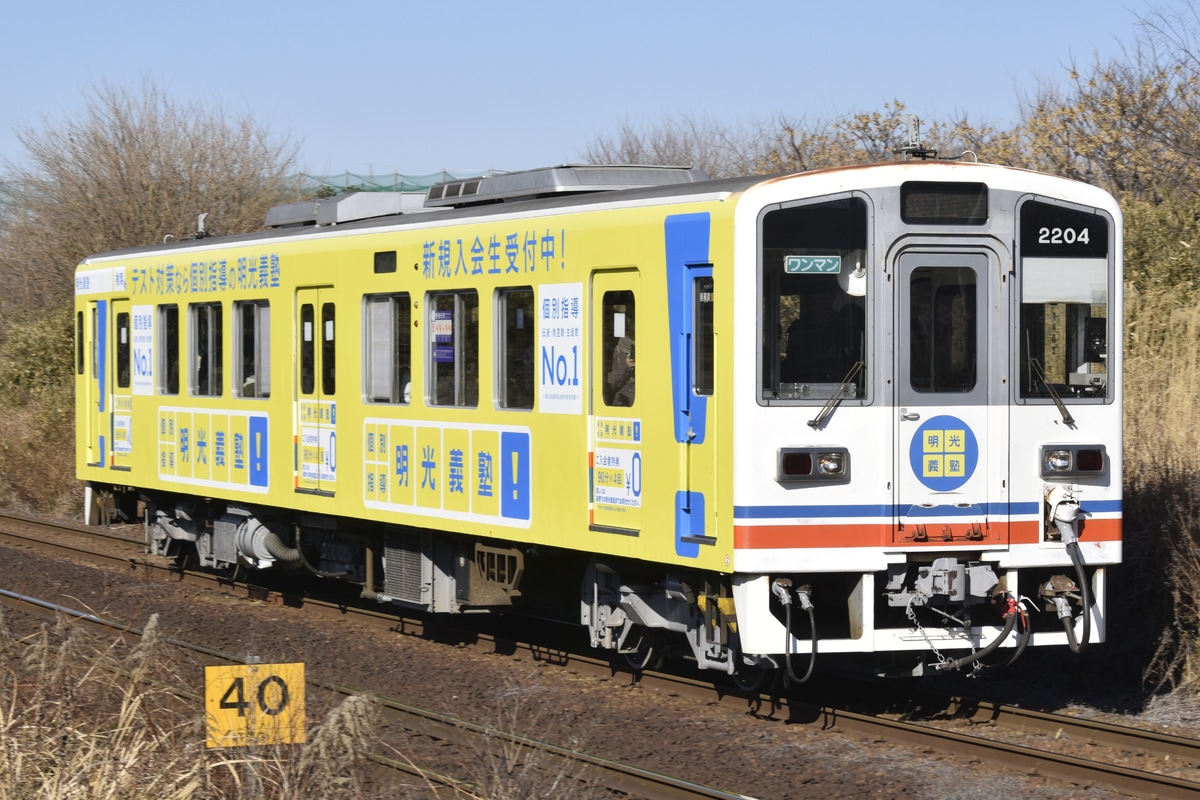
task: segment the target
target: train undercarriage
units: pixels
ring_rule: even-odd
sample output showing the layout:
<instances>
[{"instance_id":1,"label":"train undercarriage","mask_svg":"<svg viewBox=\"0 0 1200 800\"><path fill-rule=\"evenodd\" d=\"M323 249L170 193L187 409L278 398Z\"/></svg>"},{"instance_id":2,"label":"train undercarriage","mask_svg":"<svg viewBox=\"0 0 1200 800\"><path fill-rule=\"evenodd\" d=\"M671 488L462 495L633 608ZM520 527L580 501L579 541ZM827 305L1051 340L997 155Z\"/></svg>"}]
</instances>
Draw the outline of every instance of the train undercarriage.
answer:
<instances>
[{"instance_id":1,"label":"train undercarriage","mask_svg":"<svg viewBox=\"0 0 1200 800\"><path fill-rule=\"evenodd\" d=\"M667 658L689 662L699 669L729 676L740 689L755 690L781 676L785 684L807 681L820 659L867 665L877 674L918 675L928 670L977 672L1017 660L1035 631L1065 631L1073 650L1087 643L1091 598L1103 589L1103 570L1079 570L1073 577L1060 569L1004 570L979 558L935 557L898 564L876 574L827 573L744 576L681 570L660 564L611 559L414 528L162 495L151 496L128 488L88 486L88 522L143 521L148 552L189 566L222 571L274 569L359 585L362 598L429 613L492 613L517 610L546 614L586 627L592 647L609 651L633 671L654 668ZM742 633L754 629L761 644L764 627L772 631L768 652L747 652Z\"/></svg>"}]
</instances>

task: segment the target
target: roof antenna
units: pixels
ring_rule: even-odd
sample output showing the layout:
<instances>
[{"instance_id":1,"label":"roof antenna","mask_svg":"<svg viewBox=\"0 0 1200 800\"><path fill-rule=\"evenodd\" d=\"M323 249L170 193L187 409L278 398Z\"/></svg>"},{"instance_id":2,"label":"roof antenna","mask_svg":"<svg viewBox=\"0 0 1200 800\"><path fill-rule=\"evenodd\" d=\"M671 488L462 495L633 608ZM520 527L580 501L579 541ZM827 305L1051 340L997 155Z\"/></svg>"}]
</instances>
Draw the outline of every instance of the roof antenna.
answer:
<instances>
[{"instance_id":1,"label":"roof antenna","mask_svg":"<svg viewBox=\"0 0 1200 800\"><path fill-rule=\"evenodd\" d=\"M920 139L920 127L919 118L914 114L908 114L903 116L908 132L908 143L903 147L894 149L892 153L897 154L902 153L906 156L923 160L936 159L938 150L927 148L922 145Z\"/></svg>"}]
</instances>

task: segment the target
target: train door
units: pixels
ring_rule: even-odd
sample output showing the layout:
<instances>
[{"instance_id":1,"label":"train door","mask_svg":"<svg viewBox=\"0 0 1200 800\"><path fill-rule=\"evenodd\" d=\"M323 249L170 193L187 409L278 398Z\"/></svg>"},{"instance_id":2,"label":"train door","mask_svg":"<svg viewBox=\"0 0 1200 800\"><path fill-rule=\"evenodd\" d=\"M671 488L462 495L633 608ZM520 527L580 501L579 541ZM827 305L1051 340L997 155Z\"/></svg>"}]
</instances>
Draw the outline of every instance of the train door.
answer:
<instances>
[{"instance_id":1,"label":"train door","mask_svg":"<svg viewBox=\"0 0 1200 800\"><path fill-rule=\"evenodd\" d=\"M672 343L672 385L675 440L681 452L681 485L675 495L675 553L680 556L694 558L701 556L703 545L713 546L716 542L716 513L719 485L716 475L716 417L714 399L715 372L714 287L711 264L689 265L672 275L672 280L682 283L677 290L669 292L671 312L670 335Z\"/></svg>"},{"instance_id":2,"label":"train door","mask_svg":"<svg viewBox=\"0 0 1200 800\"><path fill-rule=\"evenodd\" d=\"M132 448L131 430L132 408L131 383L131 325L130 304L127 299L89 301L85 340L90 359L87 387L89 413L86 419L87 460L89 464L128 469Z\"/></svg>"},{"instance_id":3,"label":"train door","mask_svg":"<svg viewBox=\"0 0 1200 800\"><path fill-rule=\"evenodd\" d=\"M107 394L109 379L108 333L110 308L107 300L88 301L87 315L81 333L86 337L85 348L88 357L86 433L87 449L87 464L103 466L106 462L108 450L111 443L109 434L111 407Z\"/></svg>"},{"instance_id":4,"label":"train door","mask_svg":"<svg viewBox=\"0 0 1200 800\"><path fill-rule=\"evenodd\" d=\"M295 395L296 420L295 427L296 489L300 491L332 495L336 488L337 455L336 450L336 347L335 306L331 287L301 289L297 291L295 340L297 344Z\"/></svg>"},{"instance_id":5,"label":"train door","mask_svg":"<svg viewBox=\"0 0 1200 800\"><path fill-rule=\"evenodd\" d=\"M131 469L130 460L133 452L132 429L132 341L131 308L129 299L117 299L112 302L112 387L111 391L112 413L112 437L110 465L116 469Z\"/></svg>"},{"instance_id":6,"label":"train door","mask_svg":"<svg viewBox=\"0 0 1200 800\"><path fill-rule=\"evenodd\" d=\"M640 275L635 271L596 272L592 277L591 296L591 417L592 421L590 463L591 487L589 522L594 529L609 530L636 535L642 527L642 411L652 399L638 392L635 341Z\"/></svg>"},{"instance_id":7,"label":"train door","mask_svg":"<svg viewBox=\"0 0 1200 800\"><path fill-rule=\"evenodd\" d=\"M1005 347L1006 314L999 265L993 252L980 249L966 252L903 252L897 268L897 315L895 329L897 361L897 524L893 533L893 544L959 544L982 548L1006 546L1008 538L1008 429Z\"/></svg>"}]
</instances>

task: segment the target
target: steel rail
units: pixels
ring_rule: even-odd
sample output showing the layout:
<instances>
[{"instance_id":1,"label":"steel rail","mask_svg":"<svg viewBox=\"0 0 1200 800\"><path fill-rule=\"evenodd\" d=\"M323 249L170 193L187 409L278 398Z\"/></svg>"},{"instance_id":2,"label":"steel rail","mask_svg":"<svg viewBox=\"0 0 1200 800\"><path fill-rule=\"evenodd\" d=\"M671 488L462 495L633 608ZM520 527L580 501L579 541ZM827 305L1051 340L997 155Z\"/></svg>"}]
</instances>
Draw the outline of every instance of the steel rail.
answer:
<instances>
[{"instance_id":1,"label":"steel rail","mask_svg":"<svg viewBox=\"0 0 1200 800\"><path fill-rule=\"evenodd\" d=\"M410 733L473 748L479 753L481 742L498 740L516 745L569 766L595 770L603 779L604 787L647 800L755 800L746 795L727 792L693 782L626 764L411 705L364 690L307 677L305 683L310 687L330 692L342 697L367 696L391 714L393 723L397 723ZM7 605L31 607L39 611L63 615L107 629L138 636L143 635L143 629L81 610L0 588L0 601ZM372 762L447 786L470 786L469 782L429 771L380 754L367 754ZM205 655L229 664L248 664L248 659L229 652L169 636L159 636L160 640L170 646Z\"/></svg>"},{"instance_id":2,"label":"steel rail","mask_svg":"<svg viewBox=\"0 0 1200 800\"><path fill-rule=\"evenodd\" d=\"M1158 758L1177 761L1189 767L1200 767L1200 739L1187 737L1093 719L1082 719L983 700L959 697L952 697L947 707L949 712L960 718L980 722L989 722L1008 729L1020 732L1034 732L1058 735L1066 734L1079 740L1134 752L1148 753Z\"/></svg>"},{"instance_id":3,"label":"steel rail","mask_svg":"<svg viewBox=\"0 0 1200 800\"><path fill-rule=\"evenodd\" d=\"M886 733L888 741L910 744L968 758L999 759L1026 772L1083 784L1101 783L1128 794L1150 797L1198 796L1200 782L1052 752L1043 749L994 741L983 737L943 730L914 720L894 720L832 706L805 703L800 699L765 694L749 698L750 703L769 708L788 708L792 716L828 729L851 730L874 738ZM970 699L951 698L946 707L961 718L991 721L1014 730L1060 733L1064 731L1077 739L1131 752L1142 752L1188 765L1200 764L1200 740L1094 720L1087 720ZM610 662L581 654L548 649L543 645L503 641L475 632L477 645L495 652L524 651L536 660L570 664L613 675ZM423 621L306 597L303 604L341 615L352 614L384 623L392 630L421 631ZM664 674L648 672L630 679L712 698L713 683ZM133 563L138 566L175 570L164 563L151 563L149 557L135 558L90 553L86 547L57 542L51 545L77 556L112 563ZM48 544L34 533L11 532L0 525L0 536ZM190 573L180 576L230 586L231 582L209 573ZM55 529L81 536L95 535L94 529L57 525ZM717 687L721 699L746 702L746 696ZM35 519L15 518L25 525L37 525ZM253 596L255 586L239 583ZM135 540L108 535L133 544ZM717 794L719 798L741 796ZM0 522L10 518L0 514Z\"/></svg>"},{"instance_id":4,"label":"steel rail","mask_svg":"<svg viewBox=\"0 0 1200 800\"><path fill-rule=\"evenodd\" d=\"M1028 746L1012 744L961 733L949 731L910 721L896 720L827 708L823 710L823 720L829 727L850 730L876 737L882 730L890 734L890 741L906 743L971 759L1000 760L1021 770L1023 774L1047 776L1085 786L1102 784L1114 790L1138 797L1157 798L1196 798L1200 792L1200 782L1094 760L1056 753Z\"/></svg>"}]
</instances>

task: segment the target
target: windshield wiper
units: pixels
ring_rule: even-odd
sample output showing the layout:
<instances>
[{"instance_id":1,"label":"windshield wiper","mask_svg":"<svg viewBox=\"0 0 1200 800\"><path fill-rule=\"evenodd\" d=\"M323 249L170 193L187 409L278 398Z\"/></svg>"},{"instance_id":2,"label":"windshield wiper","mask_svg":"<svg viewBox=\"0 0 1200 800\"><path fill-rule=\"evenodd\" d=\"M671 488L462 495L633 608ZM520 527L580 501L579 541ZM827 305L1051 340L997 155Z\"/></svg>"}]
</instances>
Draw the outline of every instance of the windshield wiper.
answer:
<instances>
[{"instance_id":1,"label":"windshield wiper","mask_svg":"<svg viewBox=\"0 0 1200 800\"><path fill-rule=\"evenodd\" d=\"M1054 402L1062 416L1064 424L1069 425L1073 425L1075 421L1055 389L1046 379L1044 372L1041 367L1040 362L1036 359L1030 358L1029 361L1035 372L1037 377L1045 388Z\"/></svg>"},{"instance_id":2,"label":"windshield wiper","mask_svg":"<svg viewBox=\"0 0 1200 800\"><path fill-rule=\"evenodd\" d=\"M864 361L859 360L855 363L829 399L814 419L808 421L808 425L816 430L825 420L842 398L846 390L853 382L858 373L864 366Z\"/></svg>"}]
</instances>

